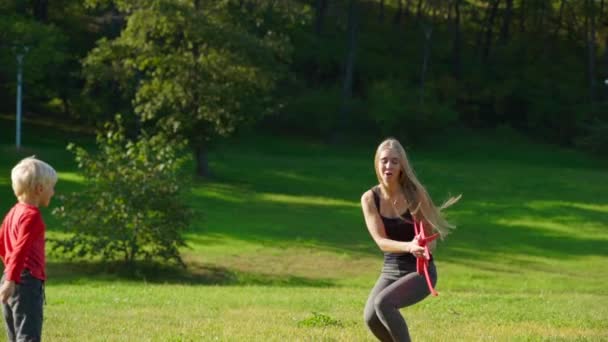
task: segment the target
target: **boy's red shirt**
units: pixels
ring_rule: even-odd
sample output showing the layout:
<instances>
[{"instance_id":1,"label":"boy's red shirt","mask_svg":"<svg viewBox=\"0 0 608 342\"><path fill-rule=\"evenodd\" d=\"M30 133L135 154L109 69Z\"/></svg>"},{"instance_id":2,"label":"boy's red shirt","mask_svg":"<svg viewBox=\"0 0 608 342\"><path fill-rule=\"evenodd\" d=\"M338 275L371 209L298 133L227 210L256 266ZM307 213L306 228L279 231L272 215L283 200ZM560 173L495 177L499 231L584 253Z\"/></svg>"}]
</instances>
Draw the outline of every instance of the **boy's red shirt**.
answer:
<instances>
[{"instance_id":1,"label":"boy's red shirt","mask_svg":"<svg viewBox=\"0 0 608 342\"><path fill-rule=\"evenodd\" d=\"M45 267L45 226L39 208L35 206L23 203L17 203L11 209L5 217L0 230L0 255L5 266L5 278L19 283L21 279L21 272L25 269L29 270L32 276L41 280L46 280Z\"/></svg>"}]
</instances>

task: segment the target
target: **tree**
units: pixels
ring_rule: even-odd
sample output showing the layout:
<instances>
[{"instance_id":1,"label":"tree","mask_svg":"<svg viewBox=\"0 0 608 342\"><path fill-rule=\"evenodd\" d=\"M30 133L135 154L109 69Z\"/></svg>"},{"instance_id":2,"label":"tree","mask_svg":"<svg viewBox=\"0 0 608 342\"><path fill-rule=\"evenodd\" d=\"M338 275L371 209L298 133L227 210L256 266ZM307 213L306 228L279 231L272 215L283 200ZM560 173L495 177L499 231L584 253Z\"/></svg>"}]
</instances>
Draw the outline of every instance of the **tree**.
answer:
<instances>
[{"instance_id":1,"label":"tree","mask_svg":"<svg viewBox=\"0 0 608 342\"><path fill-rule=\"evenodd\" d=\"M342 100L338 125L339 125L332 138L336 140L340 139L339 135L342 134L345 127L350 108L353 90L354 74L357 43L357 35L359 24L357 1L355 0L350 0L348 10L348 18L347 31L348 43L347 54L345 63L344 78L342 90Z\"/></svg>"},{"instance_id":2,"label":"tree","mask_svg":"<svg viewBox=\"0 0 608 342\"><path fill-rule=\"evenodd\" d=\"M23 46L28 46L28 51L23 60L24 94L24 103L27 114L35 113L46 118L59 114L66 118L84 108L83 112L91 112L91 107L87 105L79 106L87 100L81 95L82 83L80 60L92 46L91 42L96 40L100 34L94 30L95 25L94 16L90 14L79 0L37 0L35 1L0 1L0 88L4 88L6 82L7 91L1 92L11 97L9 101L0 94L1 104L10 104L10 110L14 110L14 98L15 52L12 47L18 49ZM7 111L0 104L0 110Z\"/></svg>"},{"instance_id":3,"label":"tree","mask_svg":"<svg viewBox=\"0 0 608 342\"><path fill-rule=\"evenodd\" d=\"M328 1L330 0L316 0L315 11L314 29L317 36L321 35L323 29L324 23L325 18L328 6Z\"/></svg>"},{"instance_id":4,"label":"tree","mask_svg":"<svg viewBox=\"0 0 608 342\"><path fill-rule=\"evenodd\" d=\"M59 199L62 204L52 212L71 235L68 239L51 239L52 249L74 257L101 257L103 261L120 260L131 266L138 260L162 260L183 264L179 252L179 247L186 245L181 234L187 228L191 216L190 211L184 202L183 193L188 187L181 170L187 159L182 152L186 143L171 141L161 134L151 136L144 132L135 140L127 139L122 121L119 115L115 122L106 124L105 130L97 135L98 154L90 154L82 148L70 144L68 149L74 153L77 164L85 179L85 189Z\"/></svg>"},{"instance_id":5,"label":"tree","mask_svg":"<svg viewBox=\"0 0 608 342\"><path fill-rule=\"evenodd\" d=\"M403 15L403 5L402 1L404 0L398 0L398 8L396 12L395 13L393 20L394 24L398 24L397 25L401 24L401 20Z\"/></svg>"},{"instance_id":6,"label":"tree","mask_svg":"<svg viewBox=\"0 0 608 342\"><path fill-rule=\"evenodd\" d=\"M500 2L500 0L493 0L489 5L487 12L485 27L485 31L484 40L482 48L482 62L486 62L489 56L492 44L493 32L494 23L497 13Z\"/></svg>"},{"instance_id":7,"label":"tree","mask_svg":"<svg viewBox=\"0 0 608 342\"><path fill-rule=\"evenodd\" d=\"M596 76L595 74L596 54L595 50L596 32L594 0L585 0L585 20L586 26L585 30L586 34L587 50L587 66L589 86L589 100L592 106L596 99Z\"/></svg>"},{"instance_id":8,"label":"tree","mask_svg":"<svg viewBox=\"0 0 608 342\"><path fill-rule=\"evenodd\" d=\"M150 124L172 136L187 138L196 158L196 171L199 176L209 176L207 152L210 143L220 136L228 136L243 125L254 122L273 109L272 93L278 81L285 75L290 49L287 38L280 33L280 27L269 27L267 22L280 15L282 8L272 2L260 3L255 6L242 6L231 1L213 2L160 0L142 1L114 1L117 8L127 16L126 26L116 40L103 39L84 61L88 84L111 81L132 100L134 111L145 125Z\"/></svg>"},{"instance_id":9,"label":"tree","mask_svg":"<svg viewBox=\"0 0 608 342\"><path fill-rule=\"evenodd\" d=\"M32 4L33 8L33 14L36 20L40 21L41 22L46 22L48 19L48 0L34 0Z\"/></svg>"},{"instance_id":10,"label":"tree","mask_svg":"<svg viewBox=\"0 0 608 342\"><path fill-rule=\"evenodd\" d=\"M57 28L43 24L26 17L15 15L0 15L0 86L4 86L4 80L8 79L6 86L9 90L5 93L14 93L14 82L16 71L16 55L27 47L27 51L23 59L23 74L26 104L35 103L39 101L29 101L29 99L48 99L57 91L53 88L57 80L55 69L62 67L67 58L66 49L66 36ZM10 103L13 110L14 97L12 95L10 100L2 103Z\"/></svg>"},{"instance_id":11,"label":"tree","mask_svg":"<svg viewBox=\"0 0 608 342\"><path fill-rule=\"evenodd\" d=\"M453 76L457 79L460 79L462 75L461 58L462 43L461 26L461 0L453 0L452 4L454 9L454 17L451 24L451 29L453 34L452 53L451 64L452 68L451 68Z\"/></svg>"},{"instance_id":12,"label":"tree","mask_svg":"<svg viewBox=\"0 0 608 342\"><path fill-rule=\"evenodd\" d=\"M509 41L510 35L510 29L512 20L513 6L513 0L506 0L506 7L504 11L504 15L502 27L500 33L500 43L504 45L505 44Z\"/></svg>"}]
</instances>

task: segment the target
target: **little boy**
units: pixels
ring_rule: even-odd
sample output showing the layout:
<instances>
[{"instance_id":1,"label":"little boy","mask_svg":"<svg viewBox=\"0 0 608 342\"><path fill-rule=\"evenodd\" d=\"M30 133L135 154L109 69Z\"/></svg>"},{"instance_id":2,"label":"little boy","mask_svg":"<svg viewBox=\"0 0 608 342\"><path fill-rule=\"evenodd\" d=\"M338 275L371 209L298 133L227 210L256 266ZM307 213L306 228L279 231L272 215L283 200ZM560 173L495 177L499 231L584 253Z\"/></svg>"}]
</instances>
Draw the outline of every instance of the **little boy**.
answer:
<instances>
[{"instance_id":1,"label":"little boy","mask_svg":"<svg viewBox=\"0 0 608 342\"><path fill-rule=\"evenodd\" d=\"M39 208L48 206L54 193L54 187L57 181L57 175L54 169L46 163L33 157L29 157L22 160L12 169L11 176L12 186L18 201L5 216L0 231L0 256L5 266L0 287L0 299L2 303L6 328L9 341L40 341L42 330L45 271L45 226Z\"/></svg>"}]
</instances>

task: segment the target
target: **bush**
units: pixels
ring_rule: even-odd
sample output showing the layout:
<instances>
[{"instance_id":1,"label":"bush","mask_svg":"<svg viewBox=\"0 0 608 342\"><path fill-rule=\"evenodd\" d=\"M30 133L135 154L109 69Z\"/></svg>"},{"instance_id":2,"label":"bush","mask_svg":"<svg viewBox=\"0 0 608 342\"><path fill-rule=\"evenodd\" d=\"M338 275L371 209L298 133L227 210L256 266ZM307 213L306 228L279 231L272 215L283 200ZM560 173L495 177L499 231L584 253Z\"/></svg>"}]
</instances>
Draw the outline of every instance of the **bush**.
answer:
<instances>
[{"instance_id":1,"label":"bush","mask_svg":"<svg viewBox=\"0 0 608 342\"><path fill-rule=\"evenodd\" d=\"M52 212L71 235L68 239L50 240L54 251L81 258L101 256L104 261L121 260L131 265L137 260L153 261L157 260L172 261L183 266L178 247L186 245L181 234L189 223L192 214L183 201L183 191L188 188L181 170L185 161L185 142L168 141L163 135L150 135L143 133L134 141L128 139L119 115L114 123L106 124L104 132L97 135L98 154L91 154L71 143L67 148L74 153L78 167L86 180L85 190L60 198L62 205Z\"/></svg>"}]
</instances>

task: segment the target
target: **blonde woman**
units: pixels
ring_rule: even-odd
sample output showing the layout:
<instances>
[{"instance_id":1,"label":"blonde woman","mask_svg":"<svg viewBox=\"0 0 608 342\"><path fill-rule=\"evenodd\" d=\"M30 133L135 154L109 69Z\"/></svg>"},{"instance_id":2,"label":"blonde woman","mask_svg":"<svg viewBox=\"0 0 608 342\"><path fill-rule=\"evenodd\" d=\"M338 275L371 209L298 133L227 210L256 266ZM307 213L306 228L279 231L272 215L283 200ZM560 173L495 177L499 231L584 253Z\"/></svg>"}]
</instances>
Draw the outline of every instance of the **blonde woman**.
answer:
<instances>
[{"instance_id":1,"label":"blonde woman","mask_svg":"<svg viewBox=\"0 0 608 342\"><path fill-rule=\"evenodd\" d=\"M384 265L380 276L368 298L364 312L365 321L372 333L381 341L411 341L407 325L399 309L415 304L429 295L430 291L424 276L418 274L416 268L417 258L425 258L425 249L419 245L419 237L414 230L414 222L423 222L426 237L438 232L443 239L453 227L442 217L440 210L456 202L460 197L450 199L439 208L435 206L424 186L419 182L407 158L404 148L396 139L388 138L378 146L374 160L375 169L379 184L363 194L361 201L365 221L370 234L384 255ZM428 259L428 271L433 287L437 281L437 271L431 254ZM431 243L431 251L436 246Z\"/></svg>"}]
</instances>

